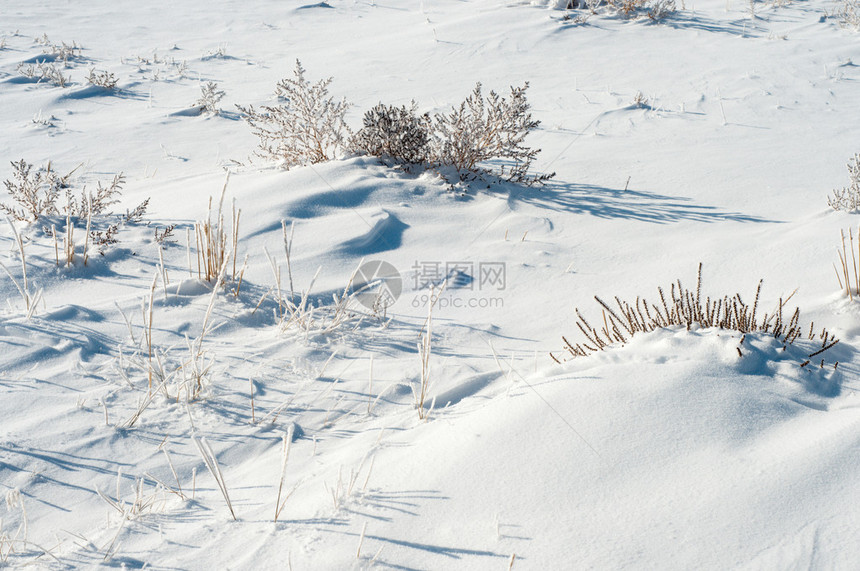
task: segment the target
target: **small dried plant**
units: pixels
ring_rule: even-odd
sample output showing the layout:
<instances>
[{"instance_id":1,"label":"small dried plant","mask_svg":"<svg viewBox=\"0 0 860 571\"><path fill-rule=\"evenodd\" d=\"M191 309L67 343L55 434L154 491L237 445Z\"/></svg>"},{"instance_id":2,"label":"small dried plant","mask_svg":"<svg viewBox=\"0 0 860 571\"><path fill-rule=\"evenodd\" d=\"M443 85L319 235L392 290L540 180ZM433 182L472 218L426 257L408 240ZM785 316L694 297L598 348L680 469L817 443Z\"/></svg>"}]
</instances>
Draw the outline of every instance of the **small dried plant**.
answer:
<instances>
[{"instance_id":1,"label":"small dried plant","mask_svg":"<svg viewBox=\"0 0 860 571\"><path fill-rule=\"evenodd\" d=\"M19 522L14 533L4 528L4 521L0 520L0 567L10 566L15 567L38 564L38 560L44 555L50 557L59 566L65 566L52 552L56 547L52 549L46 549L30 540L28 532L28 517L24 502L24 496L17 487L6 491L5 500L7 514L11 516L14 522L14 512L20 513L18 518Z\"/></svg>"},{"instance_id":2,"label":"small dried plant","mask_svg":"<svg viewBox=\"0 0 860 571\"><path fill-rule=\"evenodd\" d=\"M860 210L860 153L856 153L849 161L847 165L849 176L849 185L841 189L834 189L831 197L828 197L828 204L835 210L841 210L851 212L855 212Z\"/></svg>"},{"instance_id":3,"label":"small dried plant","mask_svg":"<svg viewBox=\"0 0 860 571\"><path fill-rule=\"evenodd\" d=\"M163 247L170 245L175 243L175 237L173 233L175 229L175 224L171 224L166 226L160 233L158 228L156 227L154 234L154 239L157 244Z\"/></svg>"},{"instance_id":4,"label":"small dried plant","mask_svg":"<svg viewBox=\"0 0 860 571\"><path fill-rule=\"evenodd\" d=\"M6 218L11 229L21 258L22 278L20 283L15 278L10 270L0 261L0 266L4 270L15 286L24 302L26 319L29 320L35 311L38 303L42 300L42 289L38 290L35 294L31 292L27 272L26 255L23 241L20 234L10 219Z\"/></svg>"},{"instance_id":5,"label":"small dried plant","mask_svg":"<svg viewBox=\"0 0 860 571\"><path fill-rule=\"evenodd\" d=\"M194 105L202 110L203 113L207 113L213 115L220 115L220 110L217 105L225 95L224 91L218 89L218 84L214 82L207 82L205 85L201 85L201 94Z\"/></svg>"},{"instance_id":6,"label":"small dried plant","mask_svg":"<svg viewBox=\"0 0 860 571\"><path fill-rule=\"evenodd\" d=\"M81 58L82 54L82 47L73 41L70 45L63 41L58 45L47 40L47 36L43 36L42 42L44 46L43 53L51 57L54 61L59 61L63 62L64 66L68 66L69 61L75 60Z\"/></svg>"},{"instance_id":7,"label":"small dried plant","mask_svg":"<svg viewBox=\"0 0 860 571\"><path fill-rule=\"evenodd\" d=\"M26 78L36 80L37 83L49 83L62 88L66 87L71 80L70 76L65 75L57 64L48 62L38 62L35 64L24 64L22 63L17 66L17 70L20 75Z\"/></svg>"},{"instance_id":8,"label":"small dried plant","mask_svg":"<svg viewBox=\"0 0 860 571\"><path fill-rule=\"evenodd\" d=\"M646 14L649 19L654 22L659 22L675 12L676 8L675 0L654 0L646 6Z\"/></svg>"},{"instance_id":9,"label":"small dried plant","mask_svg":"<svg viewBox=\"0 0 860 571\"><path fill-rule=\"evenodd\" d=\"M635 19L644 16L653 22L659 22L672 14L677 10L675 0L579 0L569 2L566 9L586 8L592 14L598 14L598 9L604 6L609 13L618 15L627 19Z\"/></svg>"},{"instance_id":10,"label":"small dried plant","mask_svg":"<svg viewBox=\"0 0 860 571\"><path fill-rule=\"evenodd\" d=\"M100 253L104 254L105 248L117 242L116 236L122 225L136 221L124 218L112 223L107 219L109 207L118 202L126 179L122 173L116 174L110 183L104 184L99 181L94 192L89 191L85 185L78 191L73 190L71 178L77 167L65 175L58 175L50 163L38 169L23 159L12 163L13 177L4 181L5 188L16 205L0 203L0 210L17 221L30 223L47 218L42 225L43 233L53 239L57 265L62 265L58 240L62 232L63 252L63 265L73 265L76 259L75 224L85 224L82 258L85 266L88 260L88 248L91 244L97 246ZM138 219L145 213L148 202L148 198L133 211ZM65 204L60 204L60 195L65 195ZM65 222L65 229L58 232L57 226L63 227Z\"/></svg>"},{"instance_id":11,"label":"small dried plant","mask_svg":"<svg viewBox=\"0 0 860 571\"><path fill-rule=\"evenodd\" d=\"M430 413L425 409L428 389L430 382L430 359L432 351L431 346L431 320L428 316L426 331L421 336L420 342L418 344L418 352L421 362L421 371L418 388L413 388L413 395L415 406L418 412L419 419L425 420Z\"/></svg>"},{"instance_id":12,"label":"small dried plant","mask_svg":"<svg viewBox=\"0 0 860 571\"><path fill-rule=\"evenodd\" d=\"M854 237L852 230L849 227L848 236L848 245L846 248L846 236L844 231L840 230L841 240L841 250L837 250L840 261L841 271L834 266L840 287L851 300L855 295L860 297L860 264L857 263L860 258L860 228L858 228L857 245L855 250ZM851 260L849 265L849 252Z\"/></svg>"},{"instance_id":13,"label":"small dried plant","mask_svg":"<svg viewBox=\"0 0 860 571\"><path fill-rule=\"evenodd\" d=\"M100 87L107 90L114 90L117 88L118 80L114 73L106 71L96 71L95 68L91 68L87 77L86 78L87 83L94 86Z\"/></svg>"},{"instance_id":14,"label":"small dried plant","mask_svg":"<svg viewBox=\"0 0 860 571\"><path fill-rule=\"evenodd\" d=\"M295 490L295 487L289 492L284 495L284 483L291 444L294 437L295 425L291 424L287 433L283 434L282 463L278 487L277 499L275 505L274 522L278 521L286 502Z\"/></svg>"},{"instance_id":15,"label":"small dried plant","mask_svg":"<svg viewBox=\"0 0 860 571\"><path fill-rule=\"evenodd\" d=\"M95 193L88 193L85 185L76 199L70 187L66 189L66 199L67 203L64 211L72 216L82 219L92 216L98 216L104 214L110 206L118 202L125 184L125 177L123 173L118 173L109 184L103 185L99 180Z\"/></svg>"},{"instance_id":16,"label":"small dried plant","mask_svg":"<svg viewBox=\"0 0 860 571\"><path fill-rule=\"evenodd\" d=\"M657 288L661 304L649 304L646 299L637 297L635 303L631 304L616 297L616 310L596 295L595 299L602 308L602 328L594 328L576 308L577 327L584 337L580 343L571 343L566 337L562 337L567 352L571 358L581 357L604 350L614 343L626 343L633 335L673 326L682 326L689 330L695 325L702 328L717 328L737 331L745 335L758 332L770 335L786 347L805 334L799 322L800 311L796 308L786 320L786 305L790 298L780 300L775 310L759 319L757 313L762 282L758 286L753 305L746 304L739 294L713 299L709 297L703 300L701 293L701 277L702 267L700 263L695 290L686 290L679 280L671 285L668 303L662 288ZM809 354L802 366L806 366L811 358L821 355L840 341L824 329L818 337L822 340L821 348ZM811 324L807 337L814 341L815 335ZM550 353L553 360L561 362L556 356Z\"/></svg>"},{"instance_id":17,"label":"small dried plant","mask_svg":"<svg viewBox=\"0 0 860 571\"><path fill-rule=\"evenodd\" d=\"M228 174L218 203L218 207L213 221L213 206L211 196L209 202L207 220L195 223L196 248L198 255L198 278L211 282L219 277L232 258L232 281L236 280L236 253L238 242L239 219L242 212L233 205L232 214L232 228L229 235L224 221L223 204L229 179Z\"/></svg>"},{"instance_id":18,"label":"small dried plant","mask_svg":"<svg viewBox=\"0 0 860 571\"><path fill-rule=\"evenodd\" d=\"M477 83L471 95L448 114L436 114L434 121L433 161L442 166L454 167L462 179L471 175L490 174L503 180L530 185L544 182L555 174L530 175L529 170L540 149L529 148L523 144L526 136L541 123L532 117L526 95L528 82L521 87L512 87L510 97L506 99L492 90L485 99L481 84Z\"/></svg>"},{"instance_id":19,"label":"small dried plant","mask_svg":"<svg viewBox=\"0 0 860 571\"><path fill-rule=\"evenodd\" d=\"M43 127L52 128L56 126L54 122L58 120L55 116L51 115L44 117L41 110L39 110L32 119L32 124Z\"/></svg>"},{"instance_id":20,"label":"small dried plant","mask_svg":"<svg viewBox=\"0 0 860 571\"><path fill-rule=\"evenodd\" d=\"M149 198L147 198L140 204L134 209L130 211L127 210L123 218L124 222L129 224L133 224L140 223L148 208Z\"/></svg>"},{"instance_id":21,"label":"small dried plant","mask_svg":"<svg viewBox=\"0 0 860 571\"><path fill-rule=\"evenodd\" d=\"M619 15L621 15L627 18L633 18L637 17L640 9L644 8L647 0L609 0L609 3Z\"/></svg>"},{"instance_id":22,"label":"small dried plant","mask_svg":"<svg viewBox=\"0 0 860 571\"><path fill-rule=\"evenodd\" d=\"M54 171L50 162L45 166L34 170L33 165L23 160L11 162L13 173L12 178L4 181L4 186L12 199L19 207L10 206L4 203L0 203L0 210L19 221L35 221L41 217L59 214L57 202L62 190L69 189L69 181L74 171L62 176Z\"/></svg>"},{"instance_id":23,"label":"small dried plant","mask_svg":"<svg viewBox=\"0 0 860 571\"><path fill-rule=\"evenodd\" d=\"M117 474L116 497L114 498L103 492L97 486L95 490L98 496L119 513L122 520L134 520L146 514L161 512L167 499L166 492L172 490L155 481L153 490L147 494L146 480L142 477L135 478L131 498L127 500L122 498L121 491L122 471Z\"/></svg>"},{"instance_id":24,"label":"small dried plant","mask_svg":"<svg viewBox=\"0 0 860 571\"><path fill-rule=\"evenodd\" d=\"M570 22L575 25L583 25L587 23L589 16L585 14L579 14L575 16L571 16L570 14L565 14L561 19L566 22Z\"/></svg>"},{"instance_id":25,"label":"small dried plant","mask_svg":"<svg viewBox=\"0 0 860 571\"><path fill-rule=\"evenodd\" d=\"M237 106L244 115L253 132L260 140L256 154L262 158L281 162L287 168L294 166L319 163L332 159L343 147L350 133L343 117L350 105L344 100L337 101L329 95L328 87L333 78L324 79L313 83L305 78L305 70L297 59L293 77L283 79L277 85L274 96L283 103L261 107L259 111L252 106L245 107Z\"/></svg>"},{"instance_id":26,"label":"small dried plant","mask_svg":"<svg viewBox=\"0 0 860 571\"><path fill-rule=\"evenodd\" d=\"M860 0L843 0L836 9L833 15L835 15L839 20L840 25L845 28L852 29L856 31L860 31Z\"/></svg>"}]
</instances>

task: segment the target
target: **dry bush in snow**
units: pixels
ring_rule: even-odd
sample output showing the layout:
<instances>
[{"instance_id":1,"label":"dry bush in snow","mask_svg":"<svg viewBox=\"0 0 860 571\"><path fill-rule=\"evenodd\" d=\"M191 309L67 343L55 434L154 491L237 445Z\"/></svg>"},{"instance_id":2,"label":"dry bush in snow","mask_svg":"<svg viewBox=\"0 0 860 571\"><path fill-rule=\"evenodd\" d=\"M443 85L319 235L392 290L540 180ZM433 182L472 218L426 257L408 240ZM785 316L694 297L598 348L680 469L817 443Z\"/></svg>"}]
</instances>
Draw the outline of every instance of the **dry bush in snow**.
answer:
<instances>
[{"instance_id":1,"label":"dry bush in snow","mask_svg":"<svg viewBox=\"0 0 860 571\"><path fill-rule=\"evenodd\" d=\"M90 70L86 80L88 84L104 88L108 90L112 90L116 89L118 81L117 77L113 73L106 71L97 71L93 68Z\"/></svg>"},{"instance_id":2,"label":"dry bush in snow","mask_svg":"<svg viewBox=\"0 0 860 571\"><path fill-rule=\"evenodd\" d=\"M841 189L834 189L831 197L828 197L828 204L835 210L842 210L851 212L860 210L860 153L856 153L849 161L847 165L849 173L849 185Z\"/></svg>"},{"instance_id":3,"label":"dry bush in snow","mask_svg":"<svg viewBox=\"0 0 860 571\"><path fill-rule=\"evenodd\" d=\"M244 115L253 132L261 140L256 154L265 159L279 161L286 167L318 163L332 159L341 150L350 133L343 118L349 106L345 100L337 101L329 95L328 88L332 77L312 83L304 77L305 71L297 59L293 78L285 78L277 84L275 95L282 103L270 106L261 106L259 111L252 106L245 107L237 106Z\"/></svg>"},{"instance_id":4,"label":"dry bush in snow","mask_svg":"<svg viewBox=\"0 0 860 571\"><path fill-rule=\"evenodd\" d=\"M65 87L70 81L70 76L64 75L61 68L53 63L39 62L36 64L18 64L17 69L18 73L22 76L29 79L35 79L37 83L50 83L59 87Z\"/></svg>"},{"instance_id":5,"label":"dry bush in snow","mask_svg":"<svg viewBox=\"0 0 860 571\"><path fill-rule=\"evenodd\" d=\"M122 173L115 175L112 181L106 187L99 181L95 192L88 192L85 185L80 191L79 197L75 196L71 186L71 178L74 170L63 176L54 171L50 162L45 166L34 170L33 165L22 159L11 163L13 170L13 177L4 181L4 186L17 207L0 203L0 210L19 221L34 221L43 216L60 215L81 218L103 214L109 206L117 202L124 184L125 178ZM65 196L66 204L61 208L58 202L61 194Z\"/></svg>"},{"instance_id":6,"label":"dry bush in snow","mask_svg":"<svg viewBox=\"0 0 860 571\"><path fill-rule=\"evenodd\" d=\"M410 107L403 106L399 107L387 105L380 103L364 115L362 128L356 133L351 142L352 149L356 152L389 159L398 163L415 164L425 163L428 159L431 123L429 115L417 115L417 106L413 100Z\"/></svg>"},{"instance_id":7,"label":"dry bush in snow","mask_svg":"<svg viewBox=\"0 0 860 571\"><path fill-rule=\"evenodd\" d=\"M532 118L529 104L526 98L527 82L521 87L512 87L510 97L506 99L493 91L485 98L482 92L482 85L478 83L469 97L447 114L437 114L433 124L432 163L455 168L462 179L471 174L489 174L507 181L526 184L542 183L552 177L554 173L543 175L530 175L529 170L533 161L540 150L528 147L523 144L525 137L541 123Z\"/></svg>"},{"instance_id":8,"label":"dry bush in snow","mask_svg":"<svg viewBox=\"0 0 860 571\"><path fill-rule=\"evenodd\" d=\"M118 202L126 179L122 173L115 175L111 182L105 186L98 180L95 193L88 192L85 186L80 190L80 196L77 200L69 187L66 191L66 205L62 213L81 219L104 214L109 206Z\"/></svg>"},{"instance_id":9,"label":"dry bush in snow","mask_svg":"<svg viewBox=\"0 0 860 571\"><path fill-rule=\"evenodd\" d=\"M201 85L201 95L195 103L194 105L202 109L202 112L214 115L220 115L220 110L217 106L221 99L224 97L225 93L223 90L219 90L216 82L207 82L205 85Z\"/></svg>"},{"instance_id":10,"label":"dry bush in snow","mask_svg":"<svg viewBox=\"0 0 860 571\"><path fill-rule=\"evenodd\" d=\"M10 206L4 203L0 203L0 210L15 219L21 221L35 221L41 217L59 214L57 201L62 191L69 188L69 182L72 172L62 176L53 170L50 162L44 167L33 170L33 165L22 159L17 162L12 161L13 177L4 181L4 186L12 199L18 206Z\"/></svg>"},{"instance_id":11,"label":"dry bush in snow","mask_svg":"<svg viewBox=\"0 0 860 571\"><path fill-rule=\"evenodd\" d=\"M844 27L860 31L860 0L843 0L841 4L836 8L835 14L839 19L840 24Z\"/></svg>"},{"instance_id":12,"label":"dry bush in snow","mask_svg":"<svg viewBox=\"0 0 860 571\"><path fill-rule=\"evenodd\" d=\"M609 13L613 13L628 19L633 19L644 16L654 22L659 22L676 11L675 0L569 0L565 6L568 10L584 8L593 14L597 14L600 7L605 6ZM566 16L564 20L570 20L570 16Z\"/></svg>"},{"instance_id":13,"label":"dry bush in snow","mask_svg":"<svg viewBox=\"0 0 860 571\"><path fill-rule=\"evenodd\" d=\"M68 66L68 62L80 58L82 54L82 49L74 40L70 45L63 41L59 44L55 44L49 41L47 36L43 36L38 42L44 45L43 53L52 57L54 61L62 61L64 66Z\"/></svg>"},{"instance_id":14,"label":"dry bush in snow","mask_svg":"<svg viewBox=\"0 0 860 571\"><path fill-rule=\"evenodd\" d=\"M651 20L655 22L659 22L676 11L675 0L654 0L646 5L646 16Z\"/></svg>"},{"instance_id":15,"label":"dry bush in snow","mask_svg":"<svg viewBox=\"0 0 860 571\"><path fill-rule=\"evenodd\" d=\"M116 234L123 225L138 222L145 212L148 204L148 199L125 216L112 223L108 218L108 208L119 201L125 181L123 173L115 175L109 184L98 182L94 191L89 191L85 185L78 190L73 188L72 175L76 169L64 175L57 174L50 163L38 168L22 159L12 163L13 175L3 183L14 204L0 203L0 211L20 222L30 223L47 219L42 225L43 233L55 239L55 252L60 266L59 241L62 237L64 259L67 265L75 262L75 222L86 226L83 248L85 265L87 258L87 249L90 243L98 247L103 254L103 248L117 242ZM61 197L65 198L65 203L61 205Z\"/></svg>"}]
</instances>

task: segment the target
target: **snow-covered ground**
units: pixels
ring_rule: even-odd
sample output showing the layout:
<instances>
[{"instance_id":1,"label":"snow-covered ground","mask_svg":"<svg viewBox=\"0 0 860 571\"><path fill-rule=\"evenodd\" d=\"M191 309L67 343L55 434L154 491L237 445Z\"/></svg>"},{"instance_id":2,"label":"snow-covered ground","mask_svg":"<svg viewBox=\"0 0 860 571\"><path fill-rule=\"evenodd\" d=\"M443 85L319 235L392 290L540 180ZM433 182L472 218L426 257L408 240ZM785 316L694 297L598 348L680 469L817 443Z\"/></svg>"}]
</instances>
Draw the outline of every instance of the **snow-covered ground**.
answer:
<instances>
[{"instance_id":1,"label":"snow-covered ground","mask_svg":"<svg viewBox=\"0 0 860 571\"><path fill-rule=\"evenodd\" d=\"M860 560L860 355L860 307L841 292L833 269L840 230L857 229L856 216L828 208L829 193L848 184L845 162L860 149L860 34L840 26L831 1L759 2L687 1L660 23L611 15L554 9L554 3L475 0L280 2L215 0L204 2L4 1L0 13L0 179L12 179L11 161L46 164L92 190L123 172L127 183L114 212L123 213L150 198L143 221L120 225L116 243L82 262L84 227L77 227L77 262L60 268L49 226L66 224L60 216L15 226L23 238L29 292L42 295L30 319L14 281L2 274L0 330L0 564L165 569L692 569L853 569ZM312 80L332 76L331 93L354 103L346 118L354 128L372 105L417 103L420 112L446 112L480 83L503 94L527 81L534 117L542 122L526 143L542 148L535 171L558 173L545 187L473 184L456 190L432 171L405 173L363 156L285 170L252 156L258 142L234 105L271 105L276 81L290 76L298 58ZM656 300L676 278L692 288L703 264L702 296L740 295L750 305L762 279L759 314L799 306L804 334L786 349L769 334L693 327L662 328L566 363L563 337L581 343L576 308L596 326L604 316L594 297ZM220 196L229 170L223 209L229 234L232 205L241 210L236 260L243 279L218 288L198 278L194 224ZM385 261L399 272L403 292L383 316L353 299L341 309L335 305L361 262ZM82 47L65 68L66 88L28 79L18 71L45 59L45 41ZM312 326L282 325L277 299L291 298L315 307ZM20 250L6 221L0 230L0 262L23 284ZM207 81L224 91L220 115L196 114L194 105ZM799 366L822 345L806 338L811 322L839 337L840 343L805 367ZM89 69L115 74L116 91L87 86ZM428 320L429 283L448 281ZM424 408L415 404L428 354L429 384ZM161 246L155 238L172 224L174 240ZM288 266L283 228L293 236Z\"/></svg>"}]
</instances>

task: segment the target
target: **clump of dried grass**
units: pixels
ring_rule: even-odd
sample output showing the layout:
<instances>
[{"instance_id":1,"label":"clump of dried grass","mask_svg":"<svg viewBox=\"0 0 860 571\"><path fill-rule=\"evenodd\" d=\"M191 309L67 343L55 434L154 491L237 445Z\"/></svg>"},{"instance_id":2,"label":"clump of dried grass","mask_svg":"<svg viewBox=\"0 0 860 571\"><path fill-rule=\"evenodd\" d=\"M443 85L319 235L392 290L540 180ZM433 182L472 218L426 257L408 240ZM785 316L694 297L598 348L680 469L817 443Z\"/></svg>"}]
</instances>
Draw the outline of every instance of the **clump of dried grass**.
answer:
<instances>
[{"instance_id":1,"label":"clump of dried grass","mask_svg":"<svg viewBox=\"0 0 860 571\"><path fill-rule=\"evenodd\" d=\"M195 231L198 267L198 278L210 282L219 277L220 271L232 261L232 281L236 281L237 274L236 259L236 251L238 243L239 220L241 213L234 204L232 210L232 223L229 235L224 220L223 204L229 178L228 173L218 204L217 211L213 220L213 204L210 196L207 216L206 220L195 223Z\"/></svg>"},{"instance_id":2,"label":"clump of dried grass","mask_svg":"<svg viewBox=\"0 0 860 571\"><path fill-rule=\"evenodd\" d=\"M687 290L679 280L670 286L668 302L663 289L658 287L660 304L650 303L644 298L639 298L632 304L615 297L616 309L595 295L595 299L602 308L602 327L592 327L577 308L577 327L586 340L574 344L563 335L565 349L571 358L586 356L604 350L616 343L626 343L632 335L675 326L684 326L688 331L694 327L733 330L743 334L760 333L770 335L786 347L805 334L800 324L800 311L797 307L790 314L786 313L787 304L793 294L784 299L780 298L777 306L772 313L758 317L759 298L762 284L760 280L752 306L745 303L740 294L718 298L702 298L701 288L702 267L700 263L698 270L696 289ZM824 330L817 336L822 342L821 348L809 354L802 367L809 363L808 359L820 355L838 343L838 338ZM806 336L812 341L816 338L812 323ZM559 364L560 359L551 353L551 357Z\"/></svg>"}]
</instances>

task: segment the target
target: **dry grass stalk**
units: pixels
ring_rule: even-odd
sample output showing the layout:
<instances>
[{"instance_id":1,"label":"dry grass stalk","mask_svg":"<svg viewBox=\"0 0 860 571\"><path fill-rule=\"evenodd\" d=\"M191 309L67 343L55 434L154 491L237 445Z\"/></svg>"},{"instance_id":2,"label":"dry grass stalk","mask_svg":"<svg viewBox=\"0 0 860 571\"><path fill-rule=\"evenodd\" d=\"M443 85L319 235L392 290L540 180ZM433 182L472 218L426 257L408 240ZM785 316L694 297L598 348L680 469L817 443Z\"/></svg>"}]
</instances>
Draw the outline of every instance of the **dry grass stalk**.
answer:
<instances>
[{"instance_id":1,"label":"dry grass stalk","mask_svg":"<svg viewBox=\"0 0 860 571\"><path fill-rule=\"evenodd\" d=\"M9 269L0 261L0 265L12 281L19 293L24 303L26 311L26 319L29 320L35 311L38 303L42 298L42 289L34 294L30 294L26 263L26 256L23 241L20 234L15 227L13 222L7 216L7 222L12 230L17 248L18 248L21 259L22 273L22 283L20 284L14 277Z\"/></svg>"},{"instance_id":2,"label":"dry grass stalk","mask_svg":"<svg viewBox=\"0 0 860 571\"><path fill-rule=\"evenodd\" d=\"M286 495L282 502L281 500L288 459L292 441L294 436L295 425L290 425L288 432L283 435L283 455L282 468L280 474L277 498L275 508L274 522L277 522L280 515L287 500L292 494L295 488Z\"/></svg>"},{"instance_id":3,"label":"dry grass stalk","mask_svg":"<svg viewBox=\"0 0 860 571\"><path fill-rule=\"evenodd\" d=\"M413 394L419 418L423 420L429 416L429 411L425 411L425 403L430 381L430 363L431 349L432 327L432 311L434 303L431 301L428 311L428 315L425 325L425 329L421 336L418 345L418 349L421 362L421 371L419 388L416 391L413 387ZM430 299L434 300L434 288L431 288Z\"/></svg>"},{"instance_id":4,"label":"dry grass stalk","mask_svg":"<svg viewBox=\"0 0 860 571\"><path fill-rule=\"evenodd\" d=\"M840 287L851 300L855 294L860 298L860 265L858 265L858 258L860 258L860 228L858 228L858 235L857 248L855 249L853 232L849 228L848 235L848 240L849 244L846 249L846 237L844 231L840 230L841 240L841 249L838 253L841 265L841 275L834 264ZM848 259L850 251L851 263L849 266Z\"/></svg>"},{"instance_id":5,"label":"dry grass stalk","mask_svg":"<svg viewBox=\"0 0 860 571\"><path fill-rule=\"evenodd\" d=\"M202 457L207 468L213 476L224 498L233 519L237 520L231 501L229 497L228 490L221 471L214 453L205 438L198 439L192 436L192 440L198 449Z\"/></svg>"},{"instance_id":6,"label":"dry grass stalk","mask_svg":"<svg viewBox=\"0 0 860 571\"><path fill-rule=\"evenodd\" d=\"M632 305L615 297L615 309L595 295L595 299L602 308L603 328L592 327L576 308L576 326L585 338L583 342L573 343L562 335L565 348L572 358L585 356L603 350L615 343L624 343L635 334L673 326L684 326L689 331L694 325L703 328L717 328L737 331L744 334L760 332L771 335L786 346L790 345L803 334L799 321L800 311L796 308L786 320L785 308L790 296L786 299L781 298L775 311L758 319L757 312L762 283L758 285L752 307L745 303L739 294L715 299L708 297L703 301L701 295L702 264L699 264L697 283L695 291L685 289L679 280L671 285L668 303L663 288L658 288L660 304L649 304L645 298L637 298ZM807 357L817 356L837 344L838 340L824 329L819 337L822 341L822 347ZM808 339L815 340L811 328ZM561 362L556 356L549 354L557 363Z\"/></svg>"}]
</instances>

